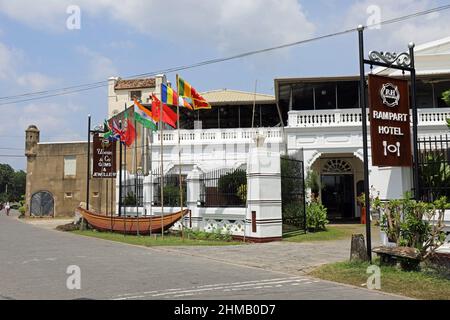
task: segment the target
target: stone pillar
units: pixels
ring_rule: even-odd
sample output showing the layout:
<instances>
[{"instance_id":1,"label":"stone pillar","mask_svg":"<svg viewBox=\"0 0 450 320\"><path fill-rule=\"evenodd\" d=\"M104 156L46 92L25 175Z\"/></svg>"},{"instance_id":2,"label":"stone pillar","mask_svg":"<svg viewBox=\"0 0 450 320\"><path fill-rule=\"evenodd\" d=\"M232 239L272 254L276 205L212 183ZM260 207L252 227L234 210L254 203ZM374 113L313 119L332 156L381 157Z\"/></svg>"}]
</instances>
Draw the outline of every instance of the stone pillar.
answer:
<instances>
[{"instance_id":1,"label":"stone pillar","mask_svg":"<svg viewBox=\"0 0 450 320\"><path fill-rule=\"evenodd\" d=\"M203 220L200 214L200 209L197 203L200 200L201 186L200 176L202 172L199 168L195 165L192 171L188 175L186 180L187 184L187 208L191 211L191 215L189 220L189 215L185 217L185 226L190 227L190 221L192 224L192 229L201 230L203 227Z\"/></svg>"},{"instance_id":2,"label":"stone pillar","mask_svg":"<svg viewBox=\"0 0 450 320\"><path fill-rule=\"evenodd\" d=\"M251 149L249 154L247 166L247 200L248 206L247 208L245 234L247 240L258 242L266 242L280 240L282 239L281 179L280 168L280 153L270 152L265 146L258 146Z\"/></svg>"},{"instance_id":3,"label":"stone pillar","mask_svg":"<svg viewBox=\"0 0 450 320\"><path fill-rule=\"evenodd\" d=\"M30 215L31 198L33 191L31 187L33 179L34 169L35 167L36 157L38 153L38 144L40 140L40 132L38 128L34 125L30 125L25 132L26 133L25 138L25 155L27 158L27 166L26 185L26 189L25 198L26 206L25 216L29 217Z\"/></svg>"}]
</instances>

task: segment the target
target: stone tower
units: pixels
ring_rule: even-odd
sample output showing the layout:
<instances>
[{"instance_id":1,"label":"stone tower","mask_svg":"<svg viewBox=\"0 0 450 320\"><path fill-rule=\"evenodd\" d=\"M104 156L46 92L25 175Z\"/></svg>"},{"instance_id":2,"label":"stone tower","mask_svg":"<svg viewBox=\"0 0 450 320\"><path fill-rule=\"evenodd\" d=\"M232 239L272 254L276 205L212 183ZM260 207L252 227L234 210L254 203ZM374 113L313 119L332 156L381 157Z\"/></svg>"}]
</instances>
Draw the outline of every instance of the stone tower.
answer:
<instances>
[{"instance_id":1,"label":"stone tower","mask_svg":"<svg viewBox=\"0 0 450 320\"><path fill-rule=\"evenodd\" d=\"M25 155L27 158L27 167L26 188L26 192L25 196L26 204L26 210L25 215L28 216L30 215L31 195L31 180L34 170L36 157L38 152L38 145L40 138L40 132L36 125L30 125L25 132L26 133L25 140Z\"/></svg>"},{"instance_id":2,"label":"stone tower","mask_svg":"<svg viewBox=\"0 0 450 320\"><path fill-rule=\"evenodd\" d=\"M36 156L37 152L36 148L40 138L40 132L38 128L34 125L30 125L27 129L26 131L25 142L25 154L27 158Z\"/></svg>"}]
</instances>

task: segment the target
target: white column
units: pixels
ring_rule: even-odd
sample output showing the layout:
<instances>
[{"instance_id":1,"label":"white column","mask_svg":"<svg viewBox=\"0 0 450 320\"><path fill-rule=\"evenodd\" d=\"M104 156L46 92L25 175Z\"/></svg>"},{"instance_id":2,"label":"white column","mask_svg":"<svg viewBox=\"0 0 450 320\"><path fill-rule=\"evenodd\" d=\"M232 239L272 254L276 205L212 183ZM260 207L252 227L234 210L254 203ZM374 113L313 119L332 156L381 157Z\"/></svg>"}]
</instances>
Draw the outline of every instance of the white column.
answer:
<instances>
[{"instance_id":1,"label":"white column","mask_svg":"<svg viewBox=\"0 0 450 320\"><path fill-rule=\"evenodd\" d=\"M146 212L146 215L150 215L152 210L151 209L152 204L151 203L153 200L153 182L152 175L147 175L149 176L144 177L143 186L143 194L144 208L144 212Z\"/></svg>"},{"instance_id":2,"label":"white column","mask_svg":"<svg viewBox=\"0 0 450 320\"><path fill-rule=\"evenodd\" d=\"M255 147L250 150L247 167L247 203L248 203L246 219L246 238L252 241L264 242L278 240L282 240L282 220L281 197L280 154L271 152L265 147Z\"/></svg>"},{"instance_id":3,"label":"white column","mask_svg":"<svg viewBox=\"0 0 450 320\"><path fill-rule=\"evenodd\" d=\"M203 229L202 217L200 214L200 209L197 204L197 201L200 200L201 186L200 180L201 170L195 165L192 171L188 175L186 180L187 184L187 207L191 212L192 229ZM185 226L189 227L190 225L189 214L185 218Z\"/></svg>"}]
</instances>

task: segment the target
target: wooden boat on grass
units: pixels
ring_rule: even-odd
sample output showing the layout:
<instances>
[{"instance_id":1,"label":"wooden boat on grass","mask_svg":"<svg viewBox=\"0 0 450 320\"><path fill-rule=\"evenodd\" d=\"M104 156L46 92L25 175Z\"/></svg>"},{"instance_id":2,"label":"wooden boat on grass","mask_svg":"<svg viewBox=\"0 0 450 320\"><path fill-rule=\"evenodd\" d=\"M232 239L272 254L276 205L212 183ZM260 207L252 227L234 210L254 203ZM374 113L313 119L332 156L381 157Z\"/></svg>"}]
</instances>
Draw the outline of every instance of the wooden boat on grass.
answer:
<instances>
[{"instance_id":1,"label":"wooden boat on grass","mask_svg":"<svg viewBox=\"0 0 450 320\"><path fill-rule=\"evenodd\" d=\"M163 227L165 231L171 227L185 215L189 213L188 208L182 211L161 216L132 217L107 216L89 211L78 206L78 211L91 226L97 230L128 234L136 234L139 228L139 234L144 235L151 233L160 233Z\"/></svg>"}]
</instances>

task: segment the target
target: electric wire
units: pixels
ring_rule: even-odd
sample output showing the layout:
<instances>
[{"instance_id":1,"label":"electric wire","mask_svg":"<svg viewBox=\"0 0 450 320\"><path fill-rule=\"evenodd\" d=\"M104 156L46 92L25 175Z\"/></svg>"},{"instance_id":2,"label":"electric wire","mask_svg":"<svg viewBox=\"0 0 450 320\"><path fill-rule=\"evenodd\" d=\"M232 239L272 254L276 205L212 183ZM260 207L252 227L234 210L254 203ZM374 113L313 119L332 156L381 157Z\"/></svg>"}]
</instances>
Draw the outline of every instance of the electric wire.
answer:
<instances>
[{"instance_id":1,"label":"electric wire","mask_svg":"<svg viewBox=\"0 0 450 320\"><path fill-rule=\"evenodd\" d=\"M188 65L174 67L151 72L124 77L123 79L137 79L145 77L154 76L160 74L168 74L181 71L237 59L291 47L311 42L339 36L357 31L357 27L324 35L271 47L242 53L226 57L208 60ZM91 83L76 85L57 89L33 92L16 95L0 97L0 106L16 103L24 102L66 95L101 88L107 86L108 80ZM387 25L400 22L421 16L450 9L450 5L445 5L430 9L391 19L380 22L369 26L378 26ZM364 27L367 28L366 24Z\"/></svg>"}]
</instances>

